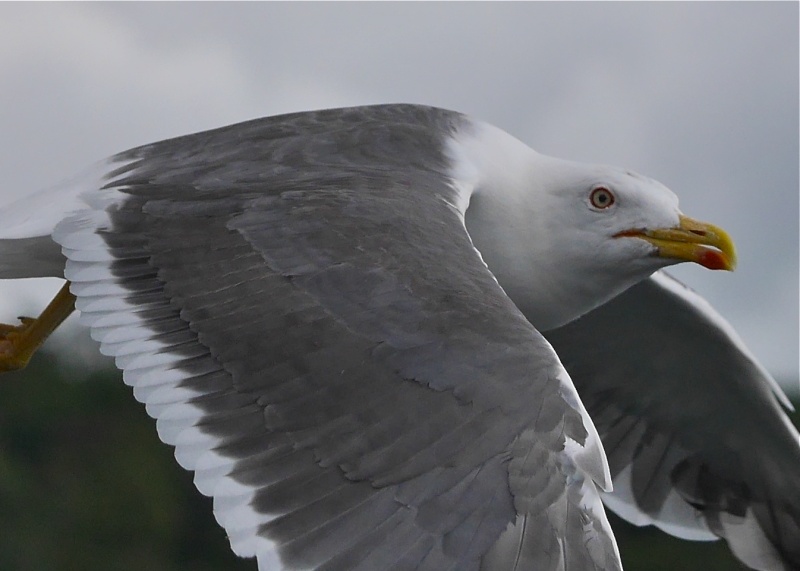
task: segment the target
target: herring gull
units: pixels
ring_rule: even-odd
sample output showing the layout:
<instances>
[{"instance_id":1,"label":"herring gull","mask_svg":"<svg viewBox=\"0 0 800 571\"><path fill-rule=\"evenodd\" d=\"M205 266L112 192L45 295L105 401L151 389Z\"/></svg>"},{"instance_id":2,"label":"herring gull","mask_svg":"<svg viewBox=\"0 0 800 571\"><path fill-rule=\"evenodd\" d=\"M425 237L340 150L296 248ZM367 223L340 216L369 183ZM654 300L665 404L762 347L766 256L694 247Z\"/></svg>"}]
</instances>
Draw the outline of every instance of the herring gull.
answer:
<instances>
[{"instance_id":1,"label":"herring gull","mask_svg":"<svg viewBox=\"0 0 800 571\"><path fill-rule=\"evenodd\" d=\"M12 204L0 213L0 278L62 276L67 284L40 317L2 328L0 368L18 369L75 306L105 355L111 355L182 467L194 471L196 488L214 499L214 513L238 556L257 557L259 570L422 571L621 570L620 556L602 504L639 526L651 524L686 540L726 539L735 556L755 570L800 570L800 440L782 408L789 401L727 323L700 297L659 270L686 260L713 269L733 269L734 245L720 228L683 216L674 193L652 179L622 169L576 163L543 156L497 128L451 111L415 105L381 105L309 112L260 119L134 148L99 164L90 174Z\"/></svg>"}]
</instances>

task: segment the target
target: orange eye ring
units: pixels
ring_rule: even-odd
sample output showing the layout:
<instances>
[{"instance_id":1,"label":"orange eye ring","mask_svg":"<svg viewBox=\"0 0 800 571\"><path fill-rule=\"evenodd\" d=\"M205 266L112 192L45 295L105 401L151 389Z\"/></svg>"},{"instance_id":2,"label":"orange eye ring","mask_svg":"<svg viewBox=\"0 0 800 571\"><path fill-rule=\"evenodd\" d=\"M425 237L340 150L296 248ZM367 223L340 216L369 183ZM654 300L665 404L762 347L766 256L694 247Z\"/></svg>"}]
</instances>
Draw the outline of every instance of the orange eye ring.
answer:
<instances>
[{"instance_id":1,"label":"orange eye ring","mask_svg":"<svg viewBox=\"0 0 800 571\"><path fill-rule=\"evenodd\" d=\"M597 187L591 191L589 199L592 206L597 209L606 209L612 206L615 202L614 194L606 187Z\"/></svg>"}]
</instances>

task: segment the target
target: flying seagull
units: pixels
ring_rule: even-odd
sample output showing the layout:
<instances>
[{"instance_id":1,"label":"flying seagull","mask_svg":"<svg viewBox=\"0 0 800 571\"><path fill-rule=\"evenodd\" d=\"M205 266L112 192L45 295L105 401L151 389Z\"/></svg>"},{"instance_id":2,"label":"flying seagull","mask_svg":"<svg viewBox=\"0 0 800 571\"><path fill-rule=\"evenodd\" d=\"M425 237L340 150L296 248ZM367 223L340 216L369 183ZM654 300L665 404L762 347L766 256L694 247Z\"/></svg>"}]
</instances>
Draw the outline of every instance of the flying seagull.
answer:
<instances>
[{"instance_id":1,"label":"flying seagull","mask_svg":"<svg viewBox=\"0 0 800 571\"><path fill-rule=\"evenodd\" d=\"M451 111L414 105L381 105L309 112L265 118L143 146L118 154L72 182L24 199L0 212L0 278L60 276L68 282L39 318L2 327L0 367L18 369L75 306L104 353L112 356L183 467L194 472L197 489L214 499L214 512L238 556L257 557L259 570L402 571L621 570L620 556L602 504L639 526L651 524L687 540L726 539L735 556L756 570L800 570L800 438L782 408L790 402L726 322L700 297L658 270L685 260L713 269L732 269L736 261L731 239L720 228L682 215L675 195L658 182L623 169L576 163L543 156L495 127Z\"/></svg>"}]
</instances>

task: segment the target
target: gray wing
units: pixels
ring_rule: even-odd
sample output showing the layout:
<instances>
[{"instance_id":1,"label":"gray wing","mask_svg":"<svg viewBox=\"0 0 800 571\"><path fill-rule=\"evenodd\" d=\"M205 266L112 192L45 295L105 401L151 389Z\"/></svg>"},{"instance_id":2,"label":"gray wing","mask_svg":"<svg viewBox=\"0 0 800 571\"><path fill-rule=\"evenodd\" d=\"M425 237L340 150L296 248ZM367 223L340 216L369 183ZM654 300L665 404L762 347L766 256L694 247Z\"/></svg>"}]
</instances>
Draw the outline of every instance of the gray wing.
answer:
<instances>
[{"instance_id":1,"label":"gray wing","mask_svg":"<svg viewBox=\"0 0 800 571\"><path fill-rule=\"evenodd\" d=\"M66 271L84 321L124 373L183 466L194 471L197 488L214 498L215 513L239 555L258 556L260 569L381 570L477 570L489 550L499 563L484 562L484 569L607 569L620 568L616 548L591 478L603 479L603 454L594 430L553 350L501 290L473 248L447 174L441 139L464 119L454 114L421 107L390 106L310 113L256 121L135 149L116 158L124 163L102 191L86 199L96 206L61 222L54 233L68 259ZM491 548L502 534L504 547Z\"/></svg>"},{"instance_id":2,"label":"gray wing","mask_svg":"<svg viewBox=\"0 0 800 571\"><path fill-rule=\"evenodd\" d=\"M614 492L604 497L605 505L637 525L655 524L669 533L689 539L726 539L736 556L755 569L800 569L800 438L779 404L776 394L789 404L772 378L757 364L728 324L699 296L665 274L658 274L569 325L546 333L567 368L600 433L614 478Z\"/></svg>"}]
</instances>

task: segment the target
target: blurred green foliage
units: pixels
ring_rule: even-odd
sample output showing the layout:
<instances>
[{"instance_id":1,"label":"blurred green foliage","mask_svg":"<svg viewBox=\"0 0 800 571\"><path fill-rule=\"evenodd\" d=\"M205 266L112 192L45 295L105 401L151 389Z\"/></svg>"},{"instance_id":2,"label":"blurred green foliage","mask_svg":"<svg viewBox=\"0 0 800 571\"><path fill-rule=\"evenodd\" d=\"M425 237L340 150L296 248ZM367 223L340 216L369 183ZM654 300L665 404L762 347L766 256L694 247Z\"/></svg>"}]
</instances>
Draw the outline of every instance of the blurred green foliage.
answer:
<instances>
[{"instance_id":1,"label":"blurred green foliage","mask_svg":"<svg viewBox=\"0 0 800 571\"><path fill-rule=\"evenodd\" d=\"M256 570L255 561L239 559L232 554L223 530L213 520L211 500L200 495L193 486L191 474L177 466L171 448L158 441L154 424L114 370L88 374L77 368L68 368L51 354L40 352L26 370L0 377L0 571L103 571ZM651 528L636 528L612 516L626 571L694 570L715 571L742 569L722 542L690 542L677 540Z\"/></svg>"},{"instance_id":2,"label":"blurred green foliage","mask_svg":"<svg viewBox=\"0 0 800 571\"><path fill-rule=\"evenodd\" d=\"M192 485L192 475L177 466L171 448L158 441L154 423L121 380L121 374L114 370L86 375L78 369L64 370L51 354L39 353L26 370L0 377L0 570L7 571L104 571L256 570L255 561L239 559L231 552L225 534L213 519L211 500L200 495Z\"/></svg>"}]
</instances>

